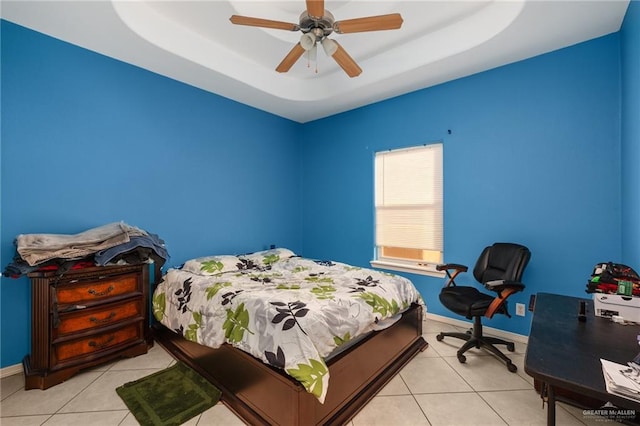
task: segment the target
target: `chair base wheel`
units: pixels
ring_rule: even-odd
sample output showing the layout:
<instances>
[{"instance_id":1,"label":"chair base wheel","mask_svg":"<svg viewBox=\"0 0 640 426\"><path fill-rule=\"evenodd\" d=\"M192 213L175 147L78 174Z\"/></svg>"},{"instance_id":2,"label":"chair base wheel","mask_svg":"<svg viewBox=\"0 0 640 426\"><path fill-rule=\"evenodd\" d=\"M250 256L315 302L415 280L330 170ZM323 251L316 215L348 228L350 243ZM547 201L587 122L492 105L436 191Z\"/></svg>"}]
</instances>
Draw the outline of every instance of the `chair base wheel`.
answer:
<instances>
[{"instance_id":1,"label":"chair base wheel","mask_svg":"<svg viewBox=\"0 0 640 426\"><path fill-rule=\"evenodd\" d=\"M463 340L466 342L456 353L459 362L463 364L467 361L465 354L468 350L474 348L479 349L483 349L490 353L505 363L508 370L513 373L517 372L517 367L496 345L505 345L508 352L515 352L515 343L491 336L484 336L482 333L482 327L479 317L475 317L474 328L472 333L468 331L464 332L440 332L435 336L437 341L441 341L446 337L451 337Z\"/></svg>"}]
</instances>

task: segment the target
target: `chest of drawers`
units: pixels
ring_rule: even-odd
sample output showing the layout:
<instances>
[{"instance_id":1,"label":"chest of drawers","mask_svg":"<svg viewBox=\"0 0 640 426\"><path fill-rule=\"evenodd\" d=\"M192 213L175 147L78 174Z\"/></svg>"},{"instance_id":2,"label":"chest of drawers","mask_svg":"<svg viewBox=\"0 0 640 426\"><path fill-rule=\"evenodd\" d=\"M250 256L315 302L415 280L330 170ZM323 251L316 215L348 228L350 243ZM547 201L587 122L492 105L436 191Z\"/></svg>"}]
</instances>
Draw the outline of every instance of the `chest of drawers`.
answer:
<instances>
[{"instance_id":1,"label":"chest of drawers","mask_svg":"<svg viewBox=\"0 0 640 426\"><path fill-rule=\"evenodd\" d=\"M149 331L148 301L149 287L149 267L144 265L94 267L65 272L62 276L52 272L37 272L29 274L32 287L32 341L31 354L24 357L25 389L45 389L62 382L83 369L121 357L131 357L146 353L152 342Z\"/></svg>"}]
</instances>

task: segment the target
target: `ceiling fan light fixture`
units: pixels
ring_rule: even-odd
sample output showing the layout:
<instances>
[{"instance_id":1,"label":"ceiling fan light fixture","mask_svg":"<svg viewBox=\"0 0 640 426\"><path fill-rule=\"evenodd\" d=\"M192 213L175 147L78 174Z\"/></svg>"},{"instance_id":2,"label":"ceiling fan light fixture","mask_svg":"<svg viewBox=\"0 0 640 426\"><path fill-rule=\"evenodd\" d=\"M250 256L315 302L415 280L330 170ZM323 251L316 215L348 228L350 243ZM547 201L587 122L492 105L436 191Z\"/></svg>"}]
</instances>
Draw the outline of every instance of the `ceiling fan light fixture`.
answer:
<instances>
[{"instance_id":1,"label":"ceiling fan light fixture","mask_svg":"<svg viewBox=\"0 0 640 426\"><path fill-rule=\"evenodd\" d=\"M324 9L325 0L306 0L306 9L300 15L299 24L271 20L237 15L232 15L230 19L233 24L295 31L299 31L303 33L300 39L276 68L276 72L287 72L298 59L305 54L309 63L316 60L317 48L318 43L322 44L324 50L327 55L333 58L349 77L356 77L363 71L354 60L337 41L327 38L332 33L358 33L384 30L399 29L404 21L399 13L395 13L384 15L368 16L340 21L336 21L331 13Z\"/></svg>"},{"instance_id":2,"label":"ceiling fan light fixture","mask_svg":"<svg viewBox=\"0 0 640 426\"><path fill-rule=\"evenodd\" d=\"M307 51L308 51L314 47L316 43L316 37L313 33L309 32L302 35L300 39L300 45Z\"/></svg>"},{"instance_id":3,"label":"ceiling fan light fixture","mask_svg":"<svg viewBox=\"0 0 640 426\"><path fill-rule=\"evenodd\" d=\"M325 52L328 56L333 56L337 50L338 49L338 45L335 41L331 39L326 38L321 41L321 43L323 48Z\"/></svg>"}]
</instances>

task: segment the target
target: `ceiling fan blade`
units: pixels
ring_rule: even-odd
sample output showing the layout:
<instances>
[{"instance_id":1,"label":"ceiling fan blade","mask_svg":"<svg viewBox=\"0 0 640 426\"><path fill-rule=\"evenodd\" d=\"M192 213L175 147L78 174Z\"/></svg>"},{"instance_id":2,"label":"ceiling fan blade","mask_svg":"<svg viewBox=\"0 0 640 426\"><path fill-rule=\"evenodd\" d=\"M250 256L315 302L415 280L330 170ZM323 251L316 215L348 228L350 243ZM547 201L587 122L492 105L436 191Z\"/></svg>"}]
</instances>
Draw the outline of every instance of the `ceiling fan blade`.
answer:
<instances>
[{"instance_id":1,"label":"ceiling fan blade","mask_svg":"<svg viewBox=\"0 0 640 426\"><path fill-rule=\"evenodd\" d=\"M393 14L383 15L358 18L340 21L335 22L333 28L338 33L349 33L373 31L399 29L403 23L403 19L399 13L395 13Z\"/></svg>"},{"instance_id":2,"label":"ceiling fan blade","mask_svg":"<svg viewBox=\"0 0 640 426\"><path fill-rule=\"evenodd\" d=\"M285 57L277 67L275 71L283 73L289 71L296 61L301 57L305 50L299 42L293 47L293 48Z\"/></svg>"},{"instance_id":3,"label":"ceiling fan blade","mask_svg":"<svg viewBox=\"0 0 640 426\"><path fill-rule=\"evenodd\" d=\"M233 24L240 25L260 27L264 28L279 29L293 31L298 31L300 27L296 24L290 23L259 18L250 17L237 15L231 15L230 20Z\"/></svg>"},{"instance_id":4,"label":"ceiling fan blade","mask_svg":"<svg viewBox=\"0 0 640 426\"><path fill-rule=\"evenodd\" d=\"M359 75L362 71L362 70L349 54L342 47L339 43L335 42L337 46L337 48L335 52L332 56L339 66L346 72L349 77L355 77Z\"/></svg>"},{"instance_id":5,"label":"ceiling fan blade","mask_svg":"<svg viewBox=\"0 0 640 426\"><path fill-rule=\"evenodd\" d=\"M306 4L307 10L308 15L319 18L323 16L324 16L324 0L306 0Z\"/></svg>"}]
</instances>

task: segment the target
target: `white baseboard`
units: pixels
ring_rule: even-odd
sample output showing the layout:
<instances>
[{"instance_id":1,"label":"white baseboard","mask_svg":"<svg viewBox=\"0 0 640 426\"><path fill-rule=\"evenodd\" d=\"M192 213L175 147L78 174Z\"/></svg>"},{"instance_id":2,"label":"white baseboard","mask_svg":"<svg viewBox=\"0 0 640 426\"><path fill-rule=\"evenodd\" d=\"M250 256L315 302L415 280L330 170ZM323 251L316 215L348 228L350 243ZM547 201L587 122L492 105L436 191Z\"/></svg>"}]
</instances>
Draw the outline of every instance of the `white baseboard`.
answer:
<instances>
[{"instance_id":1,"label":"white baseboard","mask_svg":"<svg viewBox=\"0 0 640 426\"><path fill-rule=\"evenodd\" d=\"M22 364L16 364L14 365L8 366L0 369L0 378L3 378L17 374L21 374L23 371Z\"/></svg>"},{"instance_id":2,"label":"white baseboard","mask_svg":"<svg viewBox=\"0 0 640 426\"><path fill-rule=\"evenodd\" d=\"M528 336L488 327L483 324L483 330L488 334L501 338L520 343L528 344ZM473 323L469 321L460 320L426 312L423 318L426 320L431 319L440 322L459 327L468 328L472 327Z\"/></svg>"}]
</instances>

